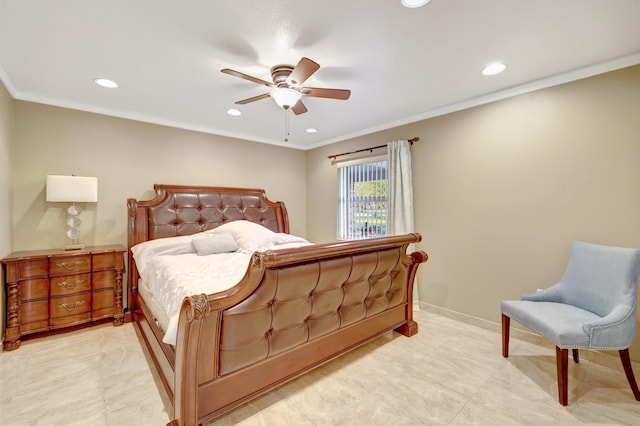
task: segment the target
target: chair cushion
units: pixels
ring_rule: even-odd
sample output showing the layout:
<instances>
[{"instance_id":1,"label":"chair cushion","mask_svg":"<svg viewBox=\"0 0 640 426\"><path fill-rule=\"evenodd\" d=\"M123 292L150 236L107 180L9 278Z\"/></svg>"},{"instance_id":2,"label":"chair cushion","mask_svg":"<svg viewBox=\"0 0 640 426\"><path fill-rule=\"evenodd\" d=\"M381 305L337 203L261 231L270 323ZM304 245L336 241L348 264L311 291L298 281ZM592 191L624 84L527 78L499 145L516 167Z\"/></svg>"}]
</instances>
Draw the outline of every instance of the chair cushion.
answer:
<instances>
[{"instance_id":1,"label":"chair cushion","mask_svg":"<svg viewBox=\"0 0 640 426\"><path fill-rule=\"evenodd\" d=\"M583 328L583 324L599 319L598 315L578 307L561 303L549 302L537 302L517 300L508 300L501 303L502 313L539 334L557 346L564 349L581 348L590 348L590 338Z\"/></svg>"}]
</instances>

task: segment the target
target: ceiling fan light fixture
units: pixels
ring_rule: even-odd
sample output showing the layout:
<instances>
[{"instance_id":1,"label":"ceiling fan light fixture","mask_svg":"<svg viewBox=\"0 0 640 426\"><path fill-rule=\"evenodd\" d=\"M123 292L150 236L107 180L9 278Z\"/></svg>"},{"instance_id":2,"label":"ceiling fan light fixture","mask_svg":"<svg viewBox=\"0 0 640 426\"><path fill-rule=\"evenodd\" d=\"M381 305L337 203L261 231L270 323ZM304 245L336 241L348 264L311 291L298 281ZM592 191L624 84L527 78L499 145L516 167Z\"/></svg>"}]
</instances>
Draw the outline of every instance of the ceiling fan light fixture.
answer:
<instances>
[{"instance_id":1,"label":"ceiling fan light fixture","mask_svg":"<svg viewBox=\"0 0 640 426\"><path fill-rule=\"evenodd\" d=\"M408 8L416 8L427 4L430 0L401 0L403 6L404 6Z\"/></svg>"},{"instance_id":2,"label":"ceiling fan light fixture","mask_svg":"<svg viewBox=\"0 0 640 426\"><path fill-rule=\"evenodd\" d=\"M293 106L301 99L302 95L299 91L289 88L274 88L270 93L270 95L280 107L284 109L288 109Z\"/></svg>"}]
</instances>

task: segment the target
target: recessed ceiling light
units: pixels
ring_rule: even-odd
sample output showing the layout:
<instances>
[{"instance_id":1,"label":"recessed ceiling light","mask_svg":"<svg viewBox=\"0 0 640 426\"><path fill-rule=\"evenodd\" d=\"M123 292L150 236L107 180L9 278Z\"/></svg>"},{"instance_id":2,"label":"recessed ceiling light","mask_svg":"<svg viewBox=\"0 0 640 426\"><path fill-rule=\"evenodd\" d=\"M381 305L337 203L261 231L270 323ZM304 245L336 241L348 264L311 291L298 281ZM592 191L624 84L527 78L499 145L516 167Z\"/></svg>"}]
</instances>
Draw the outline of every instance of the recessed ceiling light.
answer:
<instances>
[{"instance_id":1,"label":"recessed ceiling light","mask_svg":"<svg viewBox=\"0 0 640 426\"><path fill-rule=\"evenodd\" d=\"M94 79L94 81L97 85L108 88L117 88L118 84L115 82L111 80L103 78L98 78Z\"/></svg>"},{"instance_id":2,"label":"recessed ceiling light","mask_svg":"<svg viewBox=\"0 0 640 426\"><path fill-rule=\"evenodd\" d=\"M234 116L238 116L242 114L241 111L240 111L236 109L229 109L228 111L227 109L227 114Z\"/></svg>"},{"instance_id":3,"label":"recessed ceiling light","mask_svg":"<svg viewBox=\"0 0 640 426\"><path fill-rule=\"evenodd\" d=\"M416 8L427 4L430 0L402 0L402 5L408 8Z\"/></svg>"},{"instance_id":4,"label":"recessed ceiling light","mask_svg":"<svg viewBox=\"0 0 640 426\"><path fill-rule=\"evenodd\" d=\"M317 131L317 129L313 128L310 128L306 129L306 132L309 133L316 133Z\"/></svg>"},{"instance_id":5,"label":"recessed ceiling light","mask_svg":"<svg viewBox=\"0 0 640 426\"><path fill-rule=\"evenodd\" d=\"M504 63L494 62L496 63L491 63L484 67L483 71L482 69L482 74L486 76L494 75L498 74L502 72L506 69L506 65Z\"/></svg>"}]
</instances>

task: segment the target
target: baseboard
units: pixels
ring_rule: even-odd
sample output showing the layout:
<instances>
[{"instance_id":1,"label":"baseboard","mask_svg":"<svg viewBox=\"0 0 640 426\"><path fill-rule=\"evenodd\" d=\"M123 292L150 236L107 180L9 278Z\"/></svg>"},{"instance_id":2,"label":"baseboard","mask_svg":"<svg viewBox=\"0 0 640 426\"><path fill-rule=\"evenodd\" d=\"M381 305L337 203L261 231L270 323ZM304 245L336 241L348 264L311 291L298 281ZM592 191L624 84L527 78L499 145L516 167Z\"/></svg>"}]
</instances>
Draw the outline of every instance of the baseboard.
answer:
<instances>
[{"instance_id":1,"label":"baseboard","mask_svg":"<svg viewBox=\"0 0 640 426\"><path fill-rule=\"evenodd\" d=\"M502 332L500 323L480 318L426 303L420 302L420 309L432 313L497 333L500 337ZM510 337L533 344L547 348L553 349L554 345L544 338L539 335L525 329L515 321L511 321L510 333ZM581 359L587 359L594 362L602 356L618 358L617 351L587 350L583 350L580 355ZM640 358L631 356L633 364L640 363ZM639 368L634 366L634 369Z\"/></svg>"},{"instance_id":2,"label":"baseboard","mask_svg":"<svg viewBox=\"0 0 640 426\"><path fill-rule=\"evenodd\" d=\"M420 309L443 316L471 325L501 334L501 324L499 323L451 310L441 307L420 301ZM510 331L510 336L517 339L530 343L548 347L550 344L547 340L536 334L523 329L519 329L517 324L512 321Z\"/></svg>"}]
</instances>

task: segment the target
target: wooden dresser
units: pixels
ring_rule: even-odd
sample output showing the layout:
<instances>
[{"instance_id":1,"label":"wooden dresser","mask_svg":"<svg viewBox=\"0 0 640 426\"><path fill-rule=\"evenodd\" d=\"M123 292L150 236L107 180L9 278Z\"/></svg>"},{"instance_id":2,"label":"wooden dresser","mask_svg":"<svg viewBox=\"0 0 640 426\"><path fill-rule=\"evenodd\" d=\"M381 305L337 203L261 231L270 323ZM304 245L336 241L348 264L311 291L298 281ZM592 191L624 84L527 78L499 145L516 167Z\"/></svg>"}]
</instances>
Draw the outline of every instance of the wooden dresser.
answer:
<instances>
[{"instance_id":1,"label":"wooden dresser","mask_svg":"<svg viewBox=\"0 0 640 426\"><path fill-rule=\"evenodd\" d=\"M38 333L44 334L51 331L113 317L113 325L121 325L124 320L122 294L125 247L118 246L95 246L73 251L53 250L44 250L16 252L1 260L4 268L6 299L6 326L3 344L4 351L18 349L22 336Z\"/></svg>"}]
</instances>

